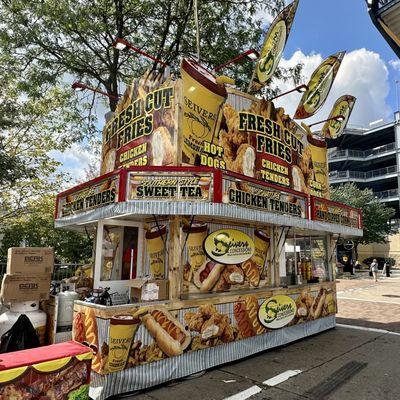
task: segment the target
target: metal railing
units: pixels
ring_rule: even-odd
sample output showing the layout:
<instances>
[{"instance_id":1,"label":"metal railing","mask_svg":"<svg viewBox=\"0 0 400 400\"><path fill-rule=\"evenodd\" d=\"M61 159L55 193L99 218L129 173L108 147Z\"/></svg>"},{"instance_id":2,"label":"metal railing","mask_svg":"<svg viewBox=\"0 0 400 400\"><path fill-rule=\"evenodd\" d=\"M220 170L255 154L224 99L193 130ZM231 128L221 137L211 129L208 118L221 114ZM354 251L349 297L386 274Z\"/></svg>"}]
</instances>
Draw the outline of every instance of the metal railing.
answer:
<instances>
[{"instance_id":1,"label":"metal railing","mask_svg":"<svg viewBox=\"0 0 400 400\"><path fill-rule=\"evenodd\" d=\"M374 195L379 199L385 199L395 197L399 197L399 190L397 189L392 189L390 190L382 191L378 192L374 192Z\"/></svg>"},{"instance_id":2,"label":"metal railing","mask_svg":"<svg viewBox=\"0 0 400 400\"><path fill-rule=\"evenodd\" d=\"M57 281L61 281L64 279L72 277L75 273L78 268L84 264L54 264L54 268L52 276L52 280ZM3 277L6 273L6 266L7 264L3 262L4 263L0 263L0 288L2 281Z\"/></svg>"},{"instance_id":3,"label":"metal railing","mask_svg":"<svg viewBox=\"0 0 400 400\"><path fill-rule=\"evenodd\" d=\"M365 172L361 171L348 171L350 170L342 171L331 171L328 176L332 179L342 179L347 178L364 179L368 179L380 176L391 174L397 172L397 166L391 166L383 168Z\"/></svg>"},{"instance_id":4,"label":"metal railing","mask_svg":"<svg viewBox=\"0 0 400 400\"><path fill-rule=\"evenodd\" d=\"M362 159L392 151L396 150L396 145L394 142L379 147L371 150L364 150L366 151L358 150L349 150L351 149L333 151L328 154L329 159L342 158L360 158Z\"/></svg>"},{"instance_id":5,"label":"metal railing","mask_svg":"<svg viewBox=\"0 0 400 400\"><path fill-rule=\"evenodd\" d=\"M398 172L397 171L397 166L391 166L383 168L382 168L366 172L365 175L365 177L366 179L379 176L383 176L389 174Z\"/></svg>"}]
</instances>

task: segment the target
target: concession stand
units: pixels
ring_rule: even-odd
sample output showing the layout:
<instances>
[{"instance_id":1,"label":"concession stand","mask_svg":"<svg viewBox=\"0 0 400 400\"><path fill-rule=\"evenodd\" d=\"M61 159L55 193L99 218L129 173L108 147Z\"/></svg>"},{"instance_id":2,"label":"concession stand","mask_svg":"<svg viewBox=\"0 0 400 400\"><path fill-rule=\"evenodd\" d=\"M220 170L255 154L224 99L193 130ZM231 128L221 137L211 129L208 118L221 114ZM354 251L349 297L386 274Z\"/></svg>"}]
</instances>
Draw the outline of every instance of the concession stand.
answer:
<instances>
[{"instance_id":1,"label":"concession stand","mask_svg":"<svg viewBox=\"0 0 400 400\"><path fill-rule=\"evenodd\" d=\"M335 326L336 298L334 277L335 243L338 237L346 238L363 236L360 211L329 200L326 140L312 134L306 125L299 125L272 102L226 86L194 60L182 59L180 77L176 80L165 74L148 73L133 82L121 99L114 114L104 126L101 172L100 177L58 194L56 209L56 228L91 232L95 235L94 266L94 287L109 287L126 299L125 304L103 306L81 301L74 302L73 340L89 345L95 351L92 362L91 397L101 400L113 395L142 389L235 360L321 332Z\"/></svg>"}]
</instances>

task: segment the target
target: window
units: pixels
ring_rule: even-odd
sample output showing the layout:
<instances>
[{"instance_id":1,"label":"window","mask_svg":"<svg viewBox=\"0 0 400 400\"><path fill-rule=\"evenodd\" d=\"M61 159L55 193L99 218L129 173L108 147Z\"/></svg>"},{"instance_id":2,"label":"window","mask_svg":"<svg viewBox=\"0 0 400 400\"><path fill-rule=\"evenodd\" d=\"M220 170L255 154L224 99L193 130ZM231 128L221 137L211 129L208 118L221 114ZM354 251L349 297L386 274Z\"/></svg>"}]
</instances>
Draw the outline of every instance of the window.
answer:
<instances>
[{"instance_id":1,"label":"window","mask_svg":"<svg viewBox=\"0 0 400 400\"><path fill-rule=\"evenodd\" d=\"M304 283L316 283L330 280L330 274L328 266L327 240L326 236L317 237L303 236L292 234L286 238L284 257L281 261L281 284L286 286Z\"/></svg>"},{"instance_id":2,"label":"window","mask_svg":"<svg viewBox=\"0 0 400 400\"><path fill-rule=\"evenodd\" d=\"M132 227L108 225L104 225L102 247L101 274L101 281L127 280L136 277L137 269L138 247L138 233L139 229L136 227Z\"/></svg>"}]
</instances>

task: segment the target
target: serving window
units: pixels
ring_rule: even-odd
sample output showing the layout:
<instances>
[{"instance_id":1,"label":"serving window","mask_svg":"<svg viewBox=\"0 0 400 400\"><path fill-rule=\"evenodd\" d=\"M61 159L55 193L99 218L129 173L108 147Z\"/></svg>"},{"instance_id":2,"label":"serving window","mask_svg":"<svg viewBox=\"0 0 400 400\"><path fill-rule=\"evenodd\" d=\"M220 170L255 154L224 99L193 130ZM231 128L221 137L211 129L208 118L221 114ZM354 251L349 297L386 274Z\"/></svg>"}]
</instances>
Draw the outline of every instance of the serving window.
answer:
<instances>
[{"instance_id":1,"label":"serving window","mask_svg":"<svg viewBox=\"0 0 400 400\"><path fill-rule=\"evenodd\" d=\"M142 261L143 245L143 228L142 224L129 221L122 221L113 219L108 222L98 222L96 245L96 270L94 286L101 287L112 286L114 290L123 292L126 291L126 281L136 277L143 273Z\"/></svg>"},{"instance_id":2,"label":"serving window","mask_svg":"<svg viewBox=\"0 0 400 400\"><path fill-rule=\"evenodd\" d=\"M101 250L102 259L101 264L101 280L104 281L127 280L136 276L138 263L138 252L139 244L138 240L139 232L139 227L131 227L108 225L104 225L103 232L103 238Z\"/></svg>"},{"instance_id":3,"label":"serving window","mask_svg":"<svg viewBox=\"0 0 400 400\"><path fill-rule=\"evenodd\" d=\"M294 233L287 237L284 247L284 257L280 261L281 284L286 286L299 284L324 282L332 280L328 265L327 236L314 237L314 236L297 235Z\"/></svg>"}]
</instances>

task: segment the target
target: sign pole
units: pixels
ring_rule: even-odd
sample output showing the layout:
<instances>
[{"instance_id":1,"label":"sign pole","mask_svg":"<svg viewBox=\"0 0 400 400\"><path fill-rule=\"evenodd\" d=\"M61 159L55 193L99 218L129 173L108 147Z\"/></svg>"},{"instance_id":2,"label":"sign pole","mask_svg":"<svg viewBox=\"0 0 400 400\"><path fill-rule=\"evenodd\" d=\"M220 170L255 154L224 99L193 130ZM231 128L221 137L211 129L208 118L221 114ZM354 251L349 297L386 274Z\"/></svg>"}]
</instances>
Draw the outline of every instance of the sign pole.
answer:
<instances>
[{"instance_id":1,"label":"sign pole","mask_svg":"<svg viewBox=\"0 0 400 400\"><path fill-rule=\"evenodd\" d=\"M199 30L198 11L198 4L197 0L194 0L194 15L196 31L196 42L197 58L198 63L200 60L200 35Z\"/></svg>"}]
</instances>

